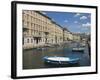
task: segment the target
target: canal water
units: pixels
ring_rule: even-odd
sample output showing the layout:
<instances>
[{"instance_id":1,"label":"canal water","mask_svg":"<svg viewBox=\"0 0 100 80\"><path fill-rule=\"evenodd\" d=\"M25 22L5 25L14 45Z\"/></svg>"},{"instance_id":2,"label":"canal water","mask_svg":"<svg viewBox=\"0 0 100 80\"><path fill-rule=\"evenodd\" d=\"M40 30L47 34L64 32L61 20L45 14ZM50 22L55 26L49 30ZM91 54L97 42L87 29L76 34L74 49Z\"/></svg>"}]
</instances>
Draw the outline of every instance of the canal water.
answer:
<instances>
[{"instance_id":1,"label":"canal water","mask_svg":"<svg viewBox=\"0 0 100 80\"><path fill-rule=\"evenodd\" d=\"M23 69L34 69L45 68L49 68L64 67L77 67L86 66L90 66L91 65L90 62L90 56L88 50L87 45L83 48L85 48L85 51L83 52L72 52L72 48L75 47L76 47L76 43L70 43L68 44L69 43L65 44L62 46L48 47L40 49L40 48L37 49L23 50ZM80 58L79 64L75 65L66 65L62 66L58 65L60 66L51 64L45 64L43 58L44 57L46 56L58 56L69 57L76 58Z\"/></svg>"}]
</instances>

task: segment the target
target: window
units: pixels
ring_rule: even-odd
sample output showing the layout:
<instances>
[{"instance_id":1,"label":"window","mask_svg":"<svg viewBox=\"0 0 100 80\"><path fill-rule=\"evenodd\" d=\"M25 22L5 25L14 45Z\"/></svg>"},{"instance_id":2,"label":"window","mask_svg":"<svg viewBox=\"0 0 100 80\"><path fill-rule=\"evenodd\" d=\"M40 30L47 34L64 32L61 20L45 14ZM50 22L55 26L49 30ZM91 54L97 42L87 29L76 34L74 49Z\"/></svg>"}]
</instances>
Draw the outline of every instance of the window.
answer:
<instances>
[{"instance_id":1,"label":"window","mask_svg":"<svg viewBox=\"0 0 100 80\"><path fill-rule=\"evenodd\" d=\"M23 38L23 46L24 44L24 36Z\"/></svg>"},{"instance_id":2,"label":"window","mask_svg":"<svg viewBox=\"0 0 100 80\"><path fill-rule=\"evenodd\" d=\"M29 20L29 14L27 14L27 20Z\"/></svg>"},{"instance_id":3,"label":"window","mask_svg":"<svg viewBox=\"0 0 100 80\"><path fill-rule=\"evenodd\" d=\"M29 27L29 22L27 22L27 27Z\"/></svg>"},{"instance_id":4,"label":"window","mask_svg":"<svg viewBox=\"0 0 100 80\"><path fill-rule=\"evenodd\" d=\"M29 43L29 39L27 39L27 43Z\"/></svg>"},{"instance_id":5,"label":"window","mask_svg":"<svg viewBox=\"0 0 100 80\"><path fill-rule=\"evenodd\" d=\"M33 43L33 39L31 39L31 43Z\"/></svg>"},{"instance_id":6,"label":"window","mask_svg":"<svg viewBox=\"0 0 100 80\"><path fill-rule=\"evenodd\" d=\"M31 23L31 27L33 30L33 23Z\"/></svg>"}]
</instances>

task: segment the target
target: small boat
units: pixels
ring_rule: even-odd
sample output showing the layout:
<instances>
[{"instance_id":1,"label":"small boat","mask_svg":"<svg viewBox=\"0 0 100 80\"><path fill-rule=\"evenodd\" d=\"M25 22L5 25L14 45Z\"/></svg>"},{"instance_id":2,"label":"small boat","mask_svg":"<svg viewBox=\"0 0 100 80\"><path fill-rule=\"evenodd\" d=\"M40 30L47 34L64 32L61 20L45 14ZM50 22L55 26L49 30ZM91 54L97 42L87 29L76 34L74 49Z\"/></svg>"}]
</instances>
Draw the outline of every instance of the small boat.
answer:
<instances>
[{"instance_id":1,"label":"small boat","mask_svg":"<svg viewBox=\"0 0 100 80\"><path fill-rule=\"evenodd\" d=\"M85 47L87 45L84 43L82 43L81 46Z\"/></svg>"},{"instance_id":2,"label":"small boat","mask_svg":"<svg viewBox=\"0 0 100 80\"><path fill-rule=\"evenodd\" d=\"M75 52L84 52L84 48L73 48L72 51Z\"/></svg>"},{"instance_id":3,"label":"small boat","mask_svg":"<svg viewBox=\"0 0 100 80\"><path fill-rule=\"evenodd\" d=\"M62 65L67 64L75 64L79 63L79 58L75 58L63 57L56 57L58 56L50 57L47 56L43 58L44 60L44 62L54 64L58 64Z\"/></svg>"}]
</instances>

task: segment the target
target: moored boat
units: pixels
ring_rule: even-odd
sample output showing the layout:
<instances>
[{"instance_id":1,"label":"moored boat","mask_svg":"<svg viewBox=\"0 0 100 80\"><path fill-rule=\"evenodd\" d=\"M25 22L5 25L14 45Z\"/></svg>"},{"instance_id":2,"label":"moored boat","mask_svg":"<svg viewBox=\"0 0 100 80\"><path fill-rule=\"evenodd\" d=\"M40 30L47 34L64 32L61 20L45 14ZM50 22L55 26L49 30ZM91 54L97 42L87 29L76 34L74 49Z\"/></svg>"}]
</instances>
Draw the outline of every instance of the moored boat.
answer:
<instances>
[{"instance_id":1,"label":"moored boat","mask_svg":"<svg viewBox=\"0 0 100 80\"><path fill-rule=\"evenodd\" d=\"M72 48L72 51L75 52L84 52L84 48Z\"/></svg>"},{"instance_id":2,"label":"moored boat","mask_svg":"<svg viewBox=\"0 0 100 80\"><path fill-rule=\"evenodd\" d=\"M44 62L54 64L58 64L62 65L67 64L75 64L79 63L80 58L79 60L79 58L75 58L65 57L56 57L58 56L50 57L47 56L43 58L44 60Z\"/></svg>"},{"instance_id":3,"label":"moored boat","mask_svg":"<svg viewBox=\"0 0 100 80\"><path fill-rule=\"evenodd\" d=\"M82 43L81 46L85 47L87 45L84 43Z\"/></svg>"}]
</instances>

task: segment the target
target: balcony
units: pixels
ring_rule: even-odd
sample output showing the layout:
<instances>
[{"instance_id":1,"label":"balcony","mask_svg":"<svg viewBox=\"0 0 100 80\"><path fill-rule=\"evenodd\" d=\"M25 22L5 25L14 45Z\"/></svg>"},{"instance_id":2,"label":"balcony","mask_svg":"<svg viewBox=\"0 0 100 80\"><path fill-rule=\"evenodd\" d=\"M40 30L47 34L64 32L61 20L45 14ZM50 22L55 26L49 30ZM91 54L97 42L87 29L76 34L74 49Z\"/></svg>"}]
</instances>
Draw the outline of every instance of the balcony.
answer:
<instances>
[{"instance_id":1,"label":"balcony","mask_svg":"<svg viewBox=\"0 0 100 80\"><path fill-rule=\"evenodd\" d=\"M30 29L26 26L23 26L23 31L26 31Z\"/></svg>"},{"instance_id":2,"label":"balcony","mask_svg":"<svg viewBox=\"0 0 100 80\"><path fill-rule=\"evenodd\" d=\"M35 37L42 37L42 34L37 32L37 33L34 34L33 32L33 35Z\"/></svg>"}]
</instances>

